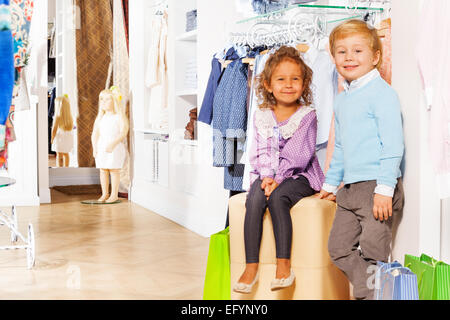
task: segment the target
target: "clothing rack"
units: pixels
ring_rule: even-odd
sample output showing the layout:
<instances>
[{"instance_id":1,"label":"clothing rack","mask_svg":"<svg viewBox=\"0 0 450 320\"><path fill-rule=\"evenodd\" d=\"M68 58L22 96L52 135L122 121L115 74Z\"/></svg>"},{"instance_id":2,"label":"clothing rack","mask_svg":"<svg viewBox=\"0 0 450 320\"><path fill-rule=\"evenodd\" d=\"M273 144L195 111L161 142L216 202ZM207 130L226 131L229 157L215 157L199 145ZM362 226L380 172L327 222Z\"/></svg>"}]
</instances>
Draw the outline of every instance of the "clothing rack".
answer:
<instances>
[{"instance_id":1,"label":"clothing rack","mask_svg":"<svg viewBox=\"0 0 450 320\"><path fill-rule=\"evenodd\" d=\"M387 0L371 1L353 1L370 5L373 3L381 4L385 7L359 7L320 5L313 5L299 4L280 10L239 21L235 24L239 25L251 22L252 24L246 32L238 32L230 33L230 42L236 45L255 47L263 45L274 46L303 43L317 46L321 39L326 38L334 25L341 22L352 19L359 19L367 21L370 25L376 25L377 21L386 10L391 2Z\"/></svg>"},{"instance_id":2,"label":"clothing rack","mask_svg":"<svg viewBox=\"0 0 450 320\"><path fill-rule=\"evenodd\" d=\"M377 12L381 13L385 11L387 7L390 7L391 0L350 0L350 4L345 6L327 5L295 4L283 9L260 15L237 21L237 24L240 24L256 20L278 20L293 12L297 12L300 10L305 13L319 13L345 15L354 14L358 12L370 12L372 13ZM371 6L373 4L380 5L377 7Z\"/></svg>"}]
</instances>

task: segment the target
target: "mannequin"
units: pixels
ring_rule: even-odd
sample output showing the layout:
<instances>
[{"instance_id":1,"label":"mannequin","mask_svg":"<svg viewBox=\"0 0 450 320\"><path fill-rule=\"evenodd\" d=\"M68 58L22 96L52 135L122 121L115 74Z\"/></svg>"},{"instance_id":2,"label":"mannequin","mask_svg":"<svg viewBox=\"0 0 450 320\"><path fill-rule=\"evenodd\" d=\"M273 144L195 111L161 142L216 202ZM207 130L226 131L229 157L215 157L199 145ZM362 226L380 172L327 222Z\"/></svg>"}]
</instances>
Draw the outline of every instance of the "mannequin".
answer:
<instances>
[{"instance_id":1,"label":"mannequin","mask_svg":"<svg viewBox=\"0 0 450 320\"><path fill-rule=\"evenodd\" d=\"M51 147L52 151L56 152L56 161L58 167L68 167L70 162L69 155L73 148L74 142L73 131L74 123L71 111L70 103L67 95L55 98L55 115L53 121L53 126L51 136Z\"/></svg>"},{"instance_id":2,"label":"mannequin","mask_svg":"<svg viewBox=\"0 0 450 320\"><path fill-rule=\"evenodd\" d=\"M92 136L93 155L96 162L96 167L100 169L100 176L102 195L97 201L101 203L114 203L118 201L118 191L120 180L120 172L124 164L126 153L124 141L128 133L129 127L128 120L121 105L122 97L118 88L114 86L110 89L103 90L99 96L99 112L94 124ZM109 187L109 176L111 176L111 194L108 193Z\"/></svg>"}]
</instances>

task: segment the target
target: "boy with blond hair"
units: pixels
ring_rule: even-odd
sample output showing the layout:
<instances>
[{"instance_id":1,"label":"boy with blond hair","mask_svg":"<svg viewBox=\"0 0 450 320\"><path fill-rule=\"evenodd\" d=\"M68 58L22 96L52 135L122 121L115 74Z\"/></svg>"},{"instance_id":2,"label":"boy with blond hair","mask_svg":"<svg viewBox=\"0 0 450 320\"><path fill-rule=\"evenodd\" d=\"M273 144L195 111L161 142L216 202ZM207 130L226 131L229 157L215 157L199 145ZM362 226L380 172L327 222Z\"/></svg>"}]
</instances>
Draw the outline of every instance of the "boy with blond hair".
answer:
<instances>
[{"instance_id":1,"label":"boy with blond hair","mask_svg":"<svg viewBox=\"0 0 450 320\"><path fill-rule=\"evenodd\" d=\"M381 78L378 69L382 61L382 48L376 30L368 26L364 21L350 20L336 27L330 35L330 49L338 71L345 79L344 90L336 99L334 107L335 119L335 146L332 160L321 191L316 196L323 199L336 200L337 210L329 238L328 247L330 256L334 264L344 272L354 287L353 294L356 299L373 299L373 283L369 280L373 272L371 267L378 261L388 262L391 249L392 229L392 218L401 215L404 199L400 167L404 151L404 147L400 103L396 92ZM337 190L342 181L345 187Z\"/></svg>"}]
</instances>

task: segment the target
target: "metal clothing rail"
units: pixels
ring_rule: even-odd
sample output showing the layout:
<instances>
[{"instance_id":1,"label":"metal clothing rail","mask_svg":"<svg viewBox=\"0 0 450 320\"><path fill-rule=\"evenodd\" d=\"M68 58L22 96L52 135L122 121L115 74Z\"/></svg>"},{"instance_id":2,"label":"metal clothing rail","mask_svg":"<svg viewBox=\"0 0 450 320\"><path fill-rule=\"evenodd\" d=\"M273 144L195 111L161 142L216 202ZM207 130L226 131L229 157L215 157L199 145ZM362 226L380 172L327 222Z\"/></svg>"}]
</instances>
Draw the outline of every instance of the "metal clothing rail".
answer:
<instances>
[{"instance_id":1,"label":"metal clothing rail","mask_svg":"<svg viewBox=\"0 0 450 320\"><path fill-rule=\"evenodd\" d=\"M230 33L230 42L239 45L257 46L263 44L271 46L275 45L304 43L313 44L328 36L329 26L336 23L352 19L363 19L372 25L375 25L376 19L380 17L387 8L375 7L357 7L326 5L317 5L297 4L284 9L242 20L236 23L241 24L248 22L254 22L246 32L238 32ZM367 2L371 5L374 1L370 1L353 1L358 3ZM387 0L376 1L383 4L391 3Z\"/></svg>"},{"instance_id":2,"label":"metal clothing rail","mask_svg":"<svg viewBox=\"0 0 450 320\"><path fill-rule=\"evenodd\" d=\"M0 226L6 225L10 231L10 241L14 244L7 246L0 246L0 250L12 250L25 249L27 258L27 268L30 269L34 267L35 261L35 242L33 226L29 222L27 233L27 239L22 235L18 229L18 222L17 218L16 207L12 205L11 214L12 215L8 215L4 212L0 210ZM3 187L9 186L15 183L15 180L7 178L0 177L0 188ZM13 245L19 240L26 244L18 245Z\"/></svg>"},{"instance_id":3,"label":"metal clothing rail","mask_svg":"<svg viewBox=\"0 0 450 320\"><path fill-rule=\"evenodd\" d=\"M276 19L282 17L284 14L293 10L301 8L303 13L317 13L319 9L323 12L325 9L328 14L355 14L356 12L373 13L382 13L385 9L381 7L353 7L345 6L323 5L314 5L300 4L296 4L283 9L278 10L268 13L260 15L237 21L236 23L239 24L245 23L251 21L266 19L267 20L275 18Z\"/></svg>"}]
</instances>

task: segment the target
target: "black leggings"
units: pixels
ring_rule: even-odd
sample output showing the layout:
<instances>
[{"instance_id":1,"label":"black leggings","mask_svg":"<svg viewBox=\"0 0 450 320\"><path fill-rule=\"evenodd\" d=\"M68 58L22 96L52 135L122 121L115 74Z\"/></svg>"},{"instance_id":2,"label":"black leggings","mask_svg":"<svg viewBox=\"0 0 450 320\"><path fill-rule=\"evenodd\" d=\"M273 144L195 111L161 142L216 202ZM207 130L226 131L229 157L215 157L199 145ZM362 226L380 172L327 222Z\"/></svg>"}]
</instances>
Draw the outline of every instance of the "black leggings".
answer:
<instances>
[{"instance_id":1,"label":"black leggings","mask_svg":"<svg viewBox=\"0 0 450 320\"><path fill-rule=\"evenodd\" d=\"M290 210L298 201L315 193L306 177L301 176L297 179L289 178L283 181L272 193L268 201L265 195L264 191L261 187L262 180L258 179L251 186L246 202L246 213L244 225L244 234L246 258L246 263L258 263L261 239L263 230L262 229L263 216L268 206L271 215L276 245L276 257L279 259L290 259L292 239L292 223L290 214Z\"/></svg>"}]
</instances>

